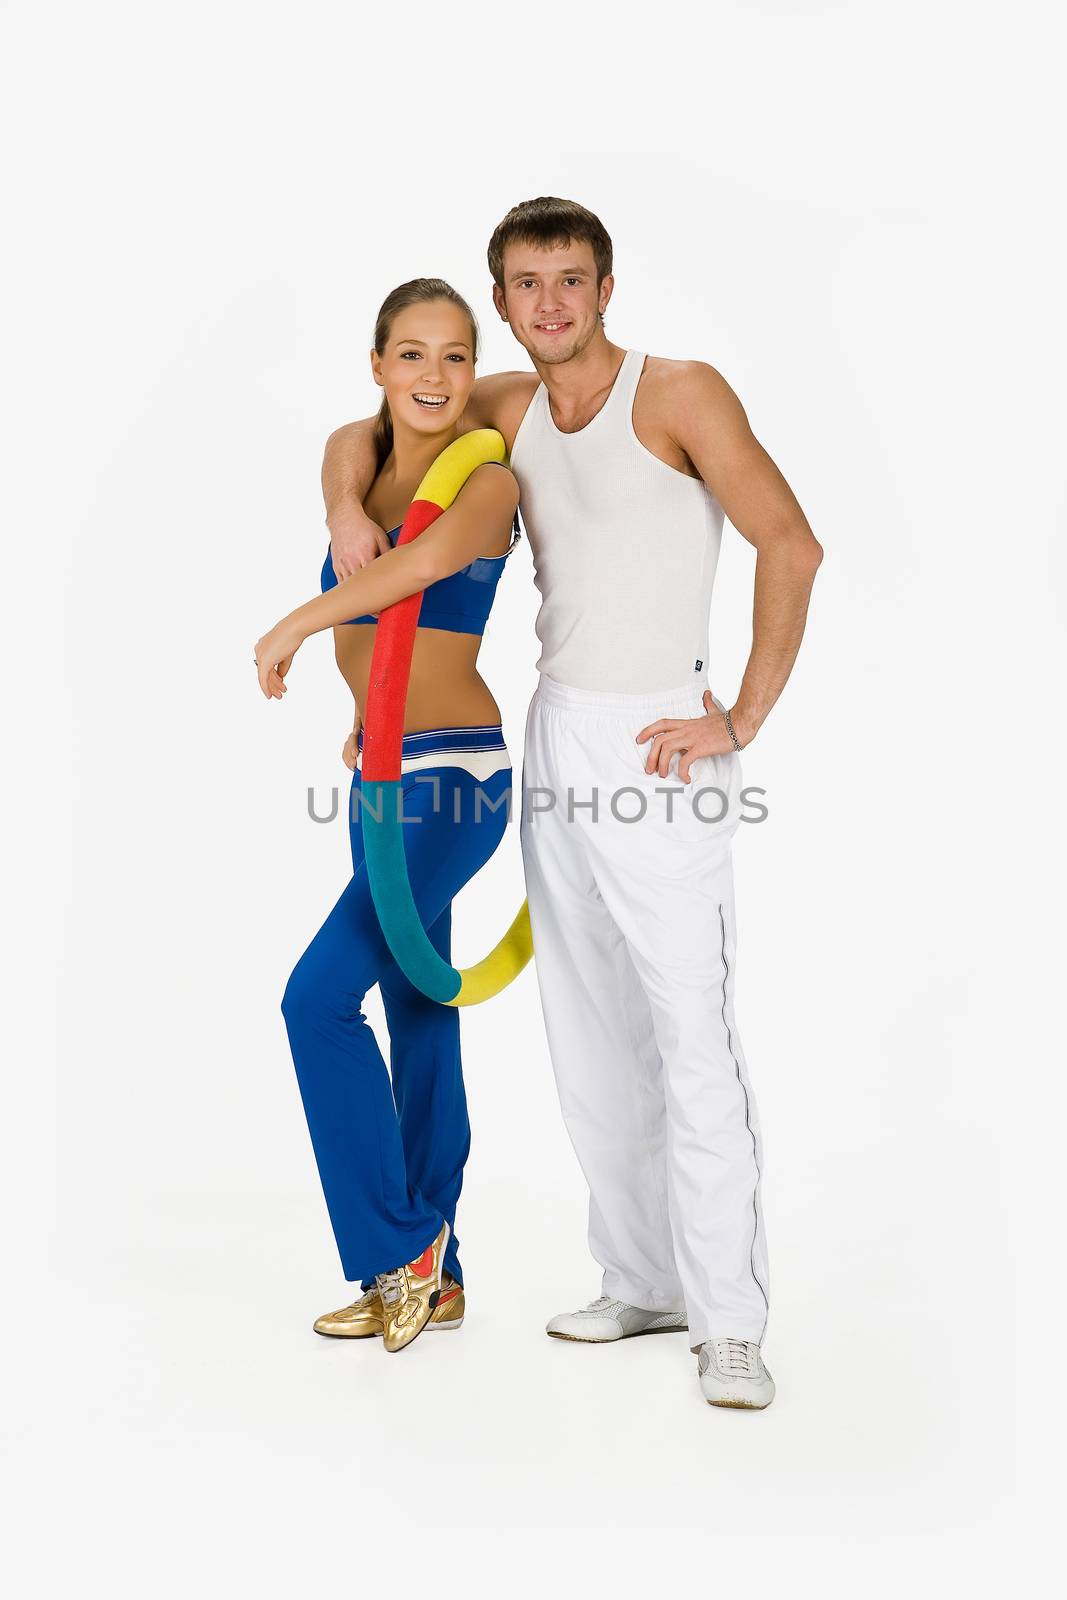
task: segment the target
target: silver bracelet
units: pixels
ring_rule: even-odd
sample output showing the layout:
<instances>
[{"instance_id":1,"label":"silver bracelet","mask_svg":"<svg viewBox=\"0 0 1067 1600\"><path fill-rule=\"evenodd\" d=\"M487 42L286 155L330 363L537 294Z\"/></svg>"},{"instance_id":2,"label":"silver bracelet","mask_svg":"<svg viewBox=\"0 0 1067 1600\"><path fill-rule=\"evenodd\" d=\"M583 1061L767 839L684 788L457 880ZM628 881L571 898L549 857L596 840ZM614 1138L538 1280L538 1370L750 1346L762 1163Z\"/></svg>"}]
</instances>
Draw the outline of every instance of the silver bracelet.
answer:
<instances>
[{"instance_id":1,"label":"silver bracelet","mask_svg":"<svg viewBox=\"0 0 1067 1600\"><path fill-rule=\"evenodd\" d=\"M734 730L730 710L724 710L724 717L727 729L735 749L739 754L742 748Z\"/></svg>"}]
</instances>

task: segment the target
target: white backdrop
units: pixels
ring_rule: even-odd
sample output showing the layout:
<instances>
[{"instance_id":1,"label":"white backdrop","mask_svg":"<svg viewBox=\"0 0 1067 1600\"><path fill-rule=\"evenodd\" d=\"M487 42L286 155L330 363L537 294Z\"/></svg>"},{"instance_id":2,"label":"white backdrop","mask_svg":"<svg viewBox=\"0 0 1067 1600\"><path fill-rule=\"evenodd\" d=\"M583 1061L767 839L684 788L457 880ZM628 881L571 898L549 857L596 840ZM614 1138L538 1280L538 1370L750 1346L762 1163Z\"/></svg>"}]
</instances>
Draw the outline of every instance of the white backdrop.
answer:
<instances>
[{"instance_id":1,"label":"white backdrop","mask_svg":"<svg viewBox=\"0 0 1067 1600\"><path fill-rule=\"evenodd\" d=\"M12 1460L33 1586L103 1571L114 1594L418 1581L498 1589L730 1581L769 1595L807 1570L834 1596L962 1581L981 1594L1039 1555L1032 1486L1018 1481L1014 1405L1055 1392L1058 1319L1040 1227L1063 1107L1055 884L1061 695L1050 688L1063 607L1063 240L1057 213L1052 9L933 2L659 5L650 11L344 6L102 4L2 8L10 251L5 262L9 719L18 746L8 798L9 1305ZM472 299L484 323L484 372L526 361L492 314L484 245L510 204L541 192L575 197L600 213L615 241L617 286L607 325L618 344L713 362L734 386L826 548L803 652L785 695L743 764L771 811L738 839L739 1018L764 1124L773 1313L765 1349L780 1395L766 1415L737 1416L704 1407L683 1339L581 1349L545 1339L543 1320L599 1288L584 1242L584 1189L558 1116L533 974L462 1021L474 1141L459 1224L471 1301L464 1332L395 1360L311 1335L311 1318L345 1299L277 1006L287 973L345 881L345 830L308 821L305 791L339 785L350 704L325 637L300 652L282 706L259 697L251 657L256 636L316 588L325 542L317 474L327 431L376 403L365 358L377 303L401 279L441 273ZM522 545L503 581L482 656L517 767L536 651L529 549ZM749 645L752 551L728 528L712 614L711 685L733 698ZM522 897L517 829L456 909L457 960L480 954Z\"/></svg>"}]
</instances>

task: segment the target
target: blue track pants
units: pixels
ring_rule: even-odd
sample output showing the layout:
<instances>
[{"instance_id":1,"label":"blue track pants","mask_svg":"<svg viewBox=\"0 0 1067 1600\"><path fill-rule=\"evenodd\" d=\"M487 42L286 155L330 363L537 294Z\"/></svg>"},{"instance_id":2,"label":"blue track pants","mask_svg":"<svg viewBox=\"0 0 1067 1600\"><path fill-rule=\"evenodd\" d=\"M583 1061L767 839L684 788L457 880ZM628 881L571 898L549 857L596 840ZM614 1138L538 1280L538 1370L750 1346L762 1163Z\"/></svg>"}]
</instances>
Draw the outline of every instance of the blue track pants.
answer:
<instances>
[{"instance_id":1,"label":"blue track pants","mask_svg":"<svg viewBox=\"0 0 1067 1600\"><path fill-rule=\"evenodd\" d=\"M353 776L350 812L353 877L290 976L281 1005L322 1184L346 1280L368 1284L375 1275L416 1259L438 1234L446 1218L452 1230L444 1267L462 1284L454 1225L470 1134L460 1056L460 1011L425 998L405 978L390 954L372 901L363 852L360 774ZM487 728L436 730L404 736L402 774L405 855L415 903L438 954L450 960L452 898L492 855L504 834L510 804L511 768L499 725ZM362 1009L363 997L377 983L381 990L391 1043L389 1071Z\"/></svg>"}]
</instances>

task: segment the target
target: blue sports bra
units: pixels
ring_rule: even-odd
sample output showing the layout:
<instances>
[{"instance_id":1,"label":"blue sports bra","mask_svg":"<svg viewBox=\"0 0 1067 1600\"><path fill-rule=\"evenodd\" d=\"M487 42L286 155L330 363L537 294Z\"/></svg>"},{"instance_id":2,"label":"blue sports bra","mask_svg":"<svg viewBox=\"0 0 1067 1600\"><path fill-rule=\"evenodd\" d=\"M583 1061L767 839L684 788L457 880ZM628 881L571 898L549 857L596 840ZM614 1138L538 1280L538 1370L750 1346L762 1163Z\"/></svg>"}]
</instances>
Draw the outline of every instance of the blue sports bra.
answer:
<instances>
[{"instance_id":1,"label":"blue sports bra","mask_svg":"<svg viewBox=\"0 0 1067 1600\"><path fill-rule=\"evenodd\" d=\"M513 528L513 538L506 552L496 557L478 557L468 565L424 589L417 627L445 630L481 636L484 631L492 606L504 563L521 537L517 514ZM328 548L321 575L321 592L326 592L338 584ZM345 625L377 624L378 618L374 613L348 619ZM394 548L400 531L398 526L386 535Z\"/></svg>"}]
</instances>

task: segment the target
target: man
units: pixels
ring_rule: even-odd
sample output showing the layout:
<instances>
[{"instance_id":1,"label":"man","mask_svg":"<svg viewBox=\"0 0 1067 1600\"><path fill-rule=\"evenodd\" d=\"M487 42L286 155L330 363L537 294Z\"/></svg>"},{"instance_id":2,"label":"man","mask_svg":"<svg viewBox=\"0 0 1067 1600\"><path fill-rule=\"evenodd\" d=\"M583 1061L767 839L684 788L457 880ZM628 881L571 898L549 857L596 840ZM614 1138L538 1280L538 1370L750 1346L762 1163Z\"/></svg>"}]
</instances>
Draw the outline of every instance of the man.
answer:
<instances>
[{"instance_id":1,"label":"man","mask_svg":"<svg viewBox=\"0 0 1067 1600\"><path fill-rule=\"evenodd\" d=\"M527 723L521 832L539 986L564 1119L590 1188L590 1248L604 1271L600 1299L549 1321L549 1334L590 1343L688 1327L704 1397L714 1405L761 1409L775 1392L760 1351L768 1313L766 1251L759 1201L761 1136L733 1013L734 919L730 842L739 820L739 751L755 738L789 677L802 638L810 590L823 553L788 485L752 434L740 403L724 379L705 363L652 358L611 344L602 321L613 291L611 240L597 217L575 203L543 197L514 207L493 234L488 251L495 307L531 358L536 373L506 373L478 380L467 413L468 426L500 429L519 483L539 591L540 680ZM705 688L709 605L724 515L757 550L752 648L735 705L727 711ZM338 577L374 558L383 543L359 504L374 476L371 421L340 428L328 441L322 479Z\"/></svg>"}]
</instances>

